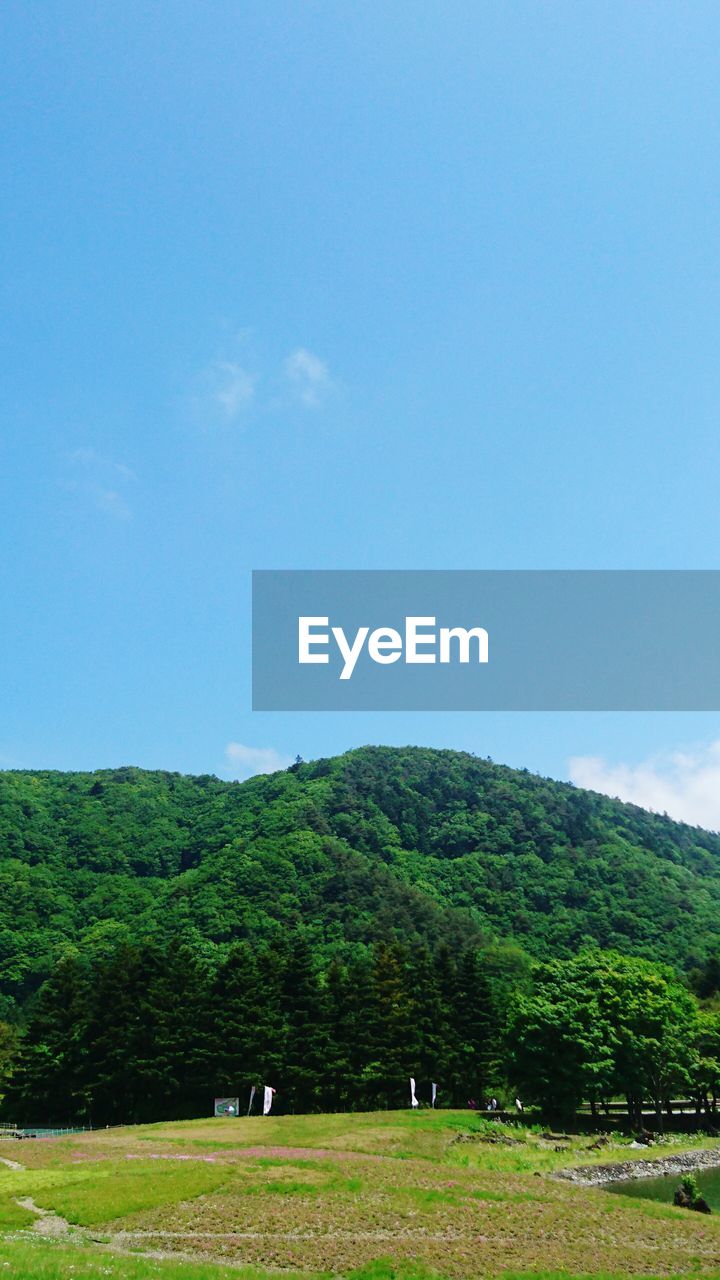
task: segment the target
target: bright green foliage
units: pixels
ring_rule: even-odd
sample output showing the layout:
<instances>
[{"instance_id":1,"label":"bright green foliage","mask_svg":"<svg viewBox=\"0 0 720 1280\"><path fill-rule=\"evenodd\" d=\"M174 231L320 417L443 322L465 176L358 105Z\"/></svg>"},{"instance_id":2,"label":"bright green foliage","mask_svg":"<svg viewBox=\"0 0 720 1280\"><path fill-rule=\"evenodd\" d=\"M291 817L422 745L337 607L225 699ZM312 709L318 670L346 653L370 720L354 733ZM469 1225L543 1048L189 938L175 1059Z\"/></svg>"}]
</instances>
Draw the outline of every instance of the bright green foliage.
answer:
<instances>
[{"instance_id":1,"label":"bright green foliage","mask_svg":"<svg viewBox=\"0 0 720 1280\"><path fill-rule=\"evenodd\" d=\"M589 942L686 967L704 965L714 949L720 896L720 837L603 797L460 753L419 749L367 748L240 784L129 768L81 774L7 772L0 775L0 1017L23 1007L69 942L100 951L123 934L128 941L153 937L160 943L194 934L207 951L242 941L280 939L303 923L314 950L381 941L432 947L493 937L514 938L539 957L571 955Z\"/></svg>"},{"instance_id":2,"label":"bright green foliage","mask_svg":"<svg viewBox=\"0 0 720 1280\"><path fill-rule=\"evenodd\" d=\"M595 968L595 982L603 1018L611 1027L614 1046L614 1081L616 1090L624 1094L640 1123L642 1100L647 1099L655 1103L659 1119L662 1102L688 1089L698 1064L697 1044L700 1032L696 1002L669 970L658 969L638 959L608 955Z\"/></svg>"},{"instance_id":3,"label":"bright green foliage","mask_svg":"<svg viewBox=\"0 0 720 1280\"><path fill-rule=\"evenodd\" d=\"M631 1112L640 1124L642 1100L652 1100L658 1108L678 1090L686 1090L698 1069L699 1020L696 1002L671 972L637 958L588 950L573 960L537 966L532 994L518 996L510 1009L509 1043L511 1050L511 1072L528 1098L539 1102L550 1115L570 1116L584 1098L596 1101L621 1093L627 1097Z\"/></svg>"},{"instance_id":4,"label":"bright green foliage","mask_svg":"<svg viewBox=\"0 0 720 1280\"><path fill-rule=\"evenodd\" d=\"M611 1096L613 1071L613 1043L611 1027L601 1016L597 994L592 987L585 964L569 961L537 967L532 995L518 995L510 1010L509 1041L511 1056L511 1072L526 1100L539 1103L547 1113L563 1117L572 1115L585 1097Z\"/></svg>"},{"instance_id":5,"label":"bright green foliage","mask_svg":"<svg viewBox=\"0 0 720 1280\"><path fill-rule=\"evenodd\" d=\"M693 1078L694 1093L703 1101L710 1095L716 1107L720 1093L720 1009L700 1009L699 1018L698 1058Z\"/></svg>"},{"instance_id":6,"label":"bright green foliage","mask_svg":"<svg viewBox=\"0 0 720 1280\"><path fill-rule=\"evenodd\" d=\"M4 1114L14 1119L106 1122L203 1114L212 1093L227 1094L262 1080L281 1089L276 1105L285 1110L401 1105L408 1100L408 1076L440 1083L440 1101L460 1106L511 1083L563 1110L614 1091L659 1100L675 1088L716 1091L720 1056L717 1029L706 1009L700 1033L693 999L664 971L600 949L692 969L694 986L709 996L717 987L716 924L720 907L720 838L629 806L458 752L369 747L238 784L128 768L88 774L0 773L0 1016L27 1031L12 1082L0 1035L0 1093L7 1089ZM528 987L528 953L556 962L539 971L532 994ZM512 995L512 1060L503 1041L505 1009Z\"/></svg>"}]
</instances>

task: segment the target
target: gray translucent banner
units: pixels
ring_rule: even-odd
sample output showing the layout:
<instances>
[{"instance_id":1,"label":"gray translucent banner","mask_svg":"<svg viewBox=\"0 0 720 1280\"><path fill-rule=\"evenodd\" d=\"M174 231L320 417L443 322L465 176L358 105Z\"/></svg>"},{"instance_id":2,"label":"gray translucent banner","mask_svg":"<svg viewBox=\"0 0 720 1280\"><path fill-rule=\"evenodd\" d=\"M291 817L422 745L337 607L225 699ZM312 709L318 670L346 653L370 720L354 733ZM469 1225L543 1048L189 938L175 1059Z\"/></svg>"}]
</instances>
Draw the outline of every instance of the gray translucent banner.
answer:
<instances>
[{"instance_id":1,"label":"gray translucent banner","mask_svg":"<svg viewBox=\"0 0 720 1280\"><path fill-rule=\"evenodd\" d=\"M256 571L253 575L253 710L546 710L720 711L720 571Z\"/></svg>"}]
</instances>

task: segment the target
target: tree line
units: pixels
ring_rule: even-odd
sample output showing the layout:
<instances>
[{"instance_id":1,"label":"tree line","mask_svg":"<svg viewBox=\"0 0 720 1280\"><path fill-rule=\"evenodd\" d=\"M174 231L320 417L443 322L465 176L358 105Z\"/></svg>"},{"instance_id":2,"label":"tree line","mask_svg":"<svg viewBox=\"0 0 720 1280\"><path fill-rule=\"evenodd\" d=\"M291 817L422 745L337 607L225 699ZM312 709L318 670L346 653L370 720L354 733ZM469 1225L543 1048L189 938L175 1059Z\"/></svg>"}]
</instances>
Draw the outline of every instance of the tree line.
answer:
<instances>
[{"instance_id":1,"label":"tree line","mask_svg":"<svg viewBox=\"0 0 720 1280\"><path fill-rule=\"evenodd\" d=\"M476 950L411 953L397 944L380 944L323 964L302 936L278 944L237 943L219 965L201 950L185 943L167 949L124 941L109 954L93 957L67 953L41 988L12 1066L3 1111L16 1122L73 1121L98 1125L207 1115L214 1096L243 1094L252 1083L268 1083L277 1089L275 1110L296 1112L405 1106L409 1076L442 1082L444 1102L463 1106L487 1087L498 1021L495 1003Z\"/></svg>"},{"instance_id":2,"label":"tree line","mask_svg":"<svg viewBox=\"0 0 720 1280\"><path fill-rule=\"evenodd\" d=\"M4 1117L19 1123L72 1122L99 1125L209 1115L214 1096L246 1096L251 1084L268 1083L277 1090L274 1110L288 1112L352 1110L408 1106L408 1077L415 1076L422 1097L437 1081L439 1106L483 1105L490 1093L511 1099L516 1093L550 1117L570 1119L584 1100L599 1109L608 1098L626 1096L631 1119L640 1127L643 1103L653 1102L659 1112L680 1091L716 1105L720 1075L720 1016L713 998L701 1004L671 970L644 960L592 948L569 960L523 965L516 955L477 948L408 948L396 943L375 943L329 957L300 933L280 941L236 943L221 960L199 941L178 940L172 945L122 940L95 953L68 950L34 998L23 1035L0 1030L0 1093L5 1072Z\"/></svg>"}]
</instances>

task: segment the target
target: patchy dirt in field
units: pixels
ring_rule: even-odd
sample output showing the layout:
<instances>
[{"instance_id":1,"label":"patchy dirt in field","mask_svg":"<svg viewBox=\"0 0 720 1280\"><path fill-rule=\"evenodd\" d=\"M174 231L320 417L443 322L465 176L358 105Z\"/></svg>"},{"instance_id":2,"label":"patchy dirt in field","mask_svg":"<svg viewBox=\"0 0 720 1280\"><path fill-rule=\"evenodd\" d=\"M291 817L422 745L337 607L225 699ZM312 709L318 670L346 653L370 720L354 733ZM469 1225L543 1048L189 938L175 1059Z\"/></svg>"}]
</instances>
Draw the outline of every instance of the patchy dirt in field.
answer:
<instances>
[{"instance_id":1,"label":"patchy dirt in field","mask_svg":"<svg viewBox=\"0 0 720 1280\"><path fill-rule=\"evenodd\" d=\"M8 1168L13 1171L24 1171L25 1166L14 1160L8 1158L0 1157L0 1164Z\"/></svg>"},{"instance_id":2,"label":"patchy dirt in field","mask_svg":"<svg viewBox=\"0 0 720 1280\"><path fill-rule=\"evenodd\" d=\"M145 1152L141 1153L125 1153L125 1160L161 1160L185 1162L197 1162L214 1164L220 1162L224 1153L213 1153L206 1155L202 1155L191 1153L168 1153Z\"/></svg>"},{"instance_id":3,"label":"patchy dirt in field","mask_svg":"<svg viewBox=\"0 0 720 1280\"><path fill-rule=\"evenodd\" d=\"M235 1159L284 1159L295 1162L326 1160L341 1162L356 1160L376 1162L386 1160L387 1157L371 1154L315 1148L274 1146L257 1146L242 1148L226 1148L205 1154L191 1153L133 1152L125 1154L125 1160L162 1160L184 1162L199 1162L212 1164Z\"/></svg>"},{"instance_id":4,"label":"patchy dirt in field","mask_svg":"<svg viewBox=\"0 0 720 1280\"><path fill-rule=\"evenodd\" d=\"M672 1207L651 1211L560 1180L531 1181L530 1176L432 1166L412 1160L336 1166L330 1169L252 1168L251 1159L216 1192L138 1212L98 1225L98 1232L111 1237L119 1250L156 1249L168 1256L189 1253L208 1261L345 1274L384 1255L436 1269L449 1280L467 1280L478 1275L498 1277L512 1268L526 1271L540 1267L572 1274L586 1273L588 1257L605 1273L639 1276L706 1272L720 1263L720 1223L697 1222ZM292 1163L286 1154L294 1148L278 1149Z\"/></svg>"},{"instance_id":5,"label":"patchy dirt in field","mask_svg":"<svg viewBox=\"0 0 720 1280\"><path fill-rule=\"evenodd\" d=\"M242 1148L225 1148L204 1154L142 1151L124 1153L124 1159L128 1161L141 1161L156 1160L186 1163L191 1162L213 1164L232 1161L238 1159L286 1159L295 1162L326 1160L340 1162L355 1160L375 1162L384 1161L387 1157L350 1151L276 1146L258 1146ZM71 1157L71 1164L103 1163L117 1158L109 1155L97 1155L87 1152L75 1152ZM9 1167L19 1170L24 1166L5 1160Z\"/></svg>"},{"instance_id":6,"label":"patchy dirt in field","mask_svg":"<svg viewBox=\"0 0 720 1280\"><path fill-rule=\"evenodd\" d=\"M310 1160L333 1160L337 1161L356 1160L363 1160L377 1162L385 1161L392 1158L374 1154L369 1154L348 1150L326 1149L299 1147L267 1146L236 1148L232 1149L232 1154L244 1158L281 1158L295 1161Z\"/></svg>"},{"instance_id":7,"label":"patchy dirt in field","mask_svg":"<svg viewBox=\"0 0 720 1280\"><path fill-rule=\"evenodd\" d=\"M37 1220L33 1229L36 1233L46 1237L56 1238L67 1235L71 1229L68 1221L52 1211L46 1210L36 1205L33 1199L29 1197L17 1199L16 1203L22 1208L36 1215Z\"/></svg>"}]
</instances>

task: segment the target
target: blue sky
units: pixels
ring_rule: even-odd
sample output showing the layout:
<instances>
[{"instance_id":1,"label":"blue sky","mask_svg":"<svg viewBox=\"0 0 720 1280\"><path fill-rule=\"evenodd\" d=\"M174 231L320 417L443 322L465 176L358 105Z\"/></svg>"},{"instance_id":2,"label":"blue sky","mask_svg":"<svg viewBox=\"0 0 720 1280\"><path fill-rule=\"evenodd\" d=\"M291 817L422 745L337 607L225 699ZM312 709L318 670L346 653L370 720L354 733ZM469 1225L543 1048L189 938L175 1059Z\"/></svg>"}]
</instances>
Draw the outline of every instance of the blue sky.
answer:
<instances>
[{"instance_id":1,"label":"blue sky","mask_svg":"<svg viewBox=\"0 0 720 1280\"><path fill-rule=\"evenodd\" d=\"M720 15L710 4L324 2L58 4L9 1L3 8L2 239L4 288L0 446L2 661L0 756L5 767L94 768L123 762L232 776L300 753L307 758L372 741L456 746L564 777L576 756L597 758L582 780L637 789L649 769L652 782L704 794L690 814L713 822L720 717L667 715L253 715L249 708L249 597L251 568L718 567L719 278Z\"/></svg>"}]
</instances>

